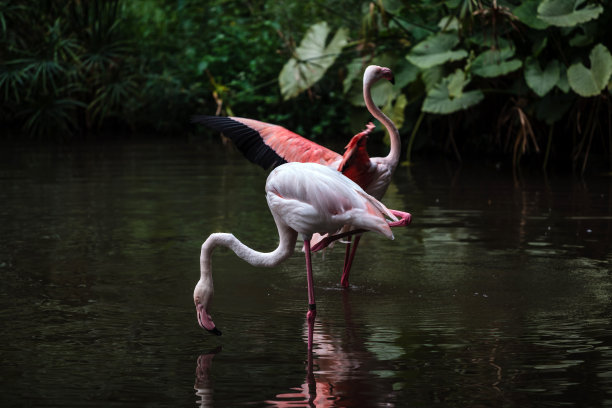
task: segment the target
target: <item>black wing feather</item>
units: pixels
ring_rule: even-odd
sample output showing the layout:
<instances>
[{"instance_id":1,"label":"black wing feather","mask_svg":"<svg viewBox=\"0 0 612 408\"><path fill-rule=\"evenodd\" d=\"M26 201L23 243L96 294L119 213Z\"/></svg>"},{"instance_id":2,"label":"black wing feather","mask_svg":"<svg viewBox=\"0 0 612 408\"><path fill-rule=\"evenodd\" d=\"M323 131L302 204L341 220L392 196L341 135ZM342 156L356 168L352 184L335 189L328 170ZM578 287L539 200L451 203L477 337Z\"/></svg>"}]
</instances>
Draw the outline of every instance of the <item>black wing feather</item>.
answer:
<instances>
[{"instance_id":1,"label":"black wing feather","mask_svg":"<svg viewBox=\"0 0 612 408\"><path fill-rule=\"evenodd\" d=\"M192 122L202 124L217 131L221 132L232 140L235 145L247 159L267 170L269 170L287 162L270 147L266 144L258 132L244 124L227 117L217 116L197 115L192 118Z\"/></svg>"}]
</instances>

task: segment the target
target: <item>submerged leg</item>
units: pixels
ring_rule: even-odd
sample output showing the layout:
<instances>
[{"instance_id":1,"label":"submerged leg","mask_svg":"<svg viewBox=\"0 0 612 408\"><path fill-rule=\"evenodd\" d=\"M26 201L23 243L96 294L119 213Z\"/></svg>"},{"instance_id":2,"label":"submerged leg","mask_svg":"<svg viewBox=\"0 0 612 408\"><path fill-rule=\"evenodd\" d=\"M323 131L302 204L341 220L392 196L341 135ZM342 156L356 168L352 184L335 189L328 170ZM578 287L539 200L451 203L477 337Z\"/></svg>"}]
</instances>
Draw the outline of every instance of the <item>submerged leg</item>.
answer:
<instances>
[{"instance_id":1,"label":"submerged leg","mask_svg":"<svg viewBox=\"0 0 612 408\"><path fill-rule=\"evenodd\" d=\"M341 278L341 286L345 287L345 288L349 286L349 275L352 264L355 254L358 245L361 237L361 234L356 235L354 242L351 249L351 245L347 246L347 251L345 256L345 260L342 277ZM348 253L350 248L350 254Z\"/></svg>"},{"instance_id":2,"label":"submerged leg","mask_svg":"<svg viewBox=\"0 0 612 408\"><path fill-rule=\"evenodd\" d=\"M307 314L308 334L308 350L312 350L312 341L313 337L314 323L316 315L316 306L314 296L313 273L312 274L311 256L310 239L305 239L304 242L307 273L308 297L308 310Z\"/></svg>"},{"instance_id":3,"label":"submerged leg","mask_svg":"<svg viewBox=\"0 0 612 408\"><path fill-rule=\"evenodd\" d=\"M307 368L306 383L308 386L308 407L316 407L315 403L317 396L316 382L313 369L313 362L312 349L309 348L307 351Z\"/></svg>"}]
</instances>

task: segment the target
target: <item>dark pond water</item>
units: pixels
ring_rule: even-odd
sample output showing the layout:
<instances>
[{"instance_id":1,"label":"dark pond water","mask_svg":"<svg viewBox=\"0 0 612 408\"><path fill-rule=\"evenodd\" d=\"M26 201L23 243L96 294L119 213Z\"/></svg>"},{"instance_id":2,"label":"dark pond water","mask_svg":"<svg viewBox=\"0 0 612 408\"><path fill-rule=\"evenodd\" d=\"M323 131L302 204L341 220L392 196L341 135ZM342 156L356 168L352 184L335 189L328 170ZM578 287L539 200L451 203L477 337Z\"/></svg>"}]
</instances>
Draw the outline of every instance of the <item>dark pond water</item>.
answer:
<instances>
[{"instance_id":1,"label":"dark pond water","mask_svg":"<svg viewBox=\"0 0 612 408\"><path fill-rule=\"evenodd\" d=\"M213 265L216 294L213 307L216 322L225 334L213 338L198 327L191 294L199 276L200 245L210 232L228 231L259 250L272 250L277 244L276 230L262 194L266 173L218 143L135 142L131 143L46 149L4 148L0 154L0 356L2 360L0 406L70 407L115 406L179 407L207 406L469 407L594 406L612 405L612 279L610 273L612 226L612 184L609 178L595 176L585 181L537 174L515 184L510 173L490 167L471 168L442 162L424 163L398 170L384 201L389 207L411 211L414 224L397 232L392 242L371 234L364 237L354 265L350 290L339 289L343 251L341 247L313 258L318 311L312 360L306 352L306 282L303 256L298 252L280 267L265 270L251 267L226 250L215 251Z\"/></svg>"}]
</instances>

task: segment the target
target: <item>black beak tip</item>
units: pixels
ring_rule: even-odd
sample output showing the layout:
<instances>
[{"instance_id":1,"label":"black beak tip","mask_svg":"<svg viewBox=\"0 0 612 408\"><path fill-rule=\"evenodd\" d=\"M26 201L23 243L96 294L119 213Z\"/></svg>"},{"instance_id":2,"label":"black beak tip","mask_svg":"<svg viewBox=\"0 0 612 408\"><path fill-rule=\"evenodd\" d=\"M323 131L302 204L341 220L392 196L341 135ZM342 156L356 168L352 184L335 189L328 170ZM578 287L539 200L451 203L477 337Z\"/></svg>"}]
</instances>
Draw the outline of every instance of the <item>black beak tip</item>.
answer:
<instances>
[{"instance_id":1,"label":"black beak tip","mask_svg":"<svg viewBox=\"0 0 612 408\"><path fill-rule=\"evenodd\" d=\"M217 336L221 336L222 334L222 333L218 328L214 327L213 329L209 330L207 328L207 331Z\"/></svg>"}]
</instances>

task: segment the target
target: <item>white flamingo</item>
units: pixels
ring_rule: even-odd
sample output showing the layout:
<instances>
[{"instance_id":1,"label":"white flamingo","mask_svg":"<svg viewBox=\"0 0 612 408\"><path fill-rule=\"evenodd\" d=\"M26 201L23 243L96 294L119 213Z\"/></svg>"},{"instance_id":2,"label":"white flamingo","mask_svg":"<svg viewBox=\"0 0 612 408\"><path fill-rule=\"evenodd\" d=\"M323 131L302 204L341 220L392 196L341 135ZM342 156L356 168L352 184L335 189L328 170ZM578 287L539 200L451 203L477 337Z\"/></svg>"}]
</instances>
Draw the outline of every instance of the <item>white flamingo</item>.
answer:
<instances>
[{"instance_id":1,"label":"white flamingo","mask_svg":"<svg viewBox=\"0 0 612 408\"><path fill-rule=\"evenodd\" d=\"M234 251L238 256L254 266L274 267L293 253L299 233L303 236L306 261L308 292L308 302L307 323L312 330L316 313L311 262L311 251L319 250L337 238L367 231L377 232L390 239L394 237L390 227L407 225L412 220L409 213L387 209L383 204L368 194L360 187L337 171L316 163L288 163L274 169L268 177L265 188L267 202L277 227L280 240L278 247L273 252L265 253L256 251L245 245L230 233L213 233L206 240L201 247L200 266L201 277L194 290L194 301L200 326L217 335L221 335L208 312L213 292L213 282L211 260L213 249L218 246L225 246ZM311 248L310 239L314 233L329 234L327 238ZM308 347L312 347L312 331L310 329ZM347 232L337 233L342 230Z\"/></svg>"}]
</instances>

